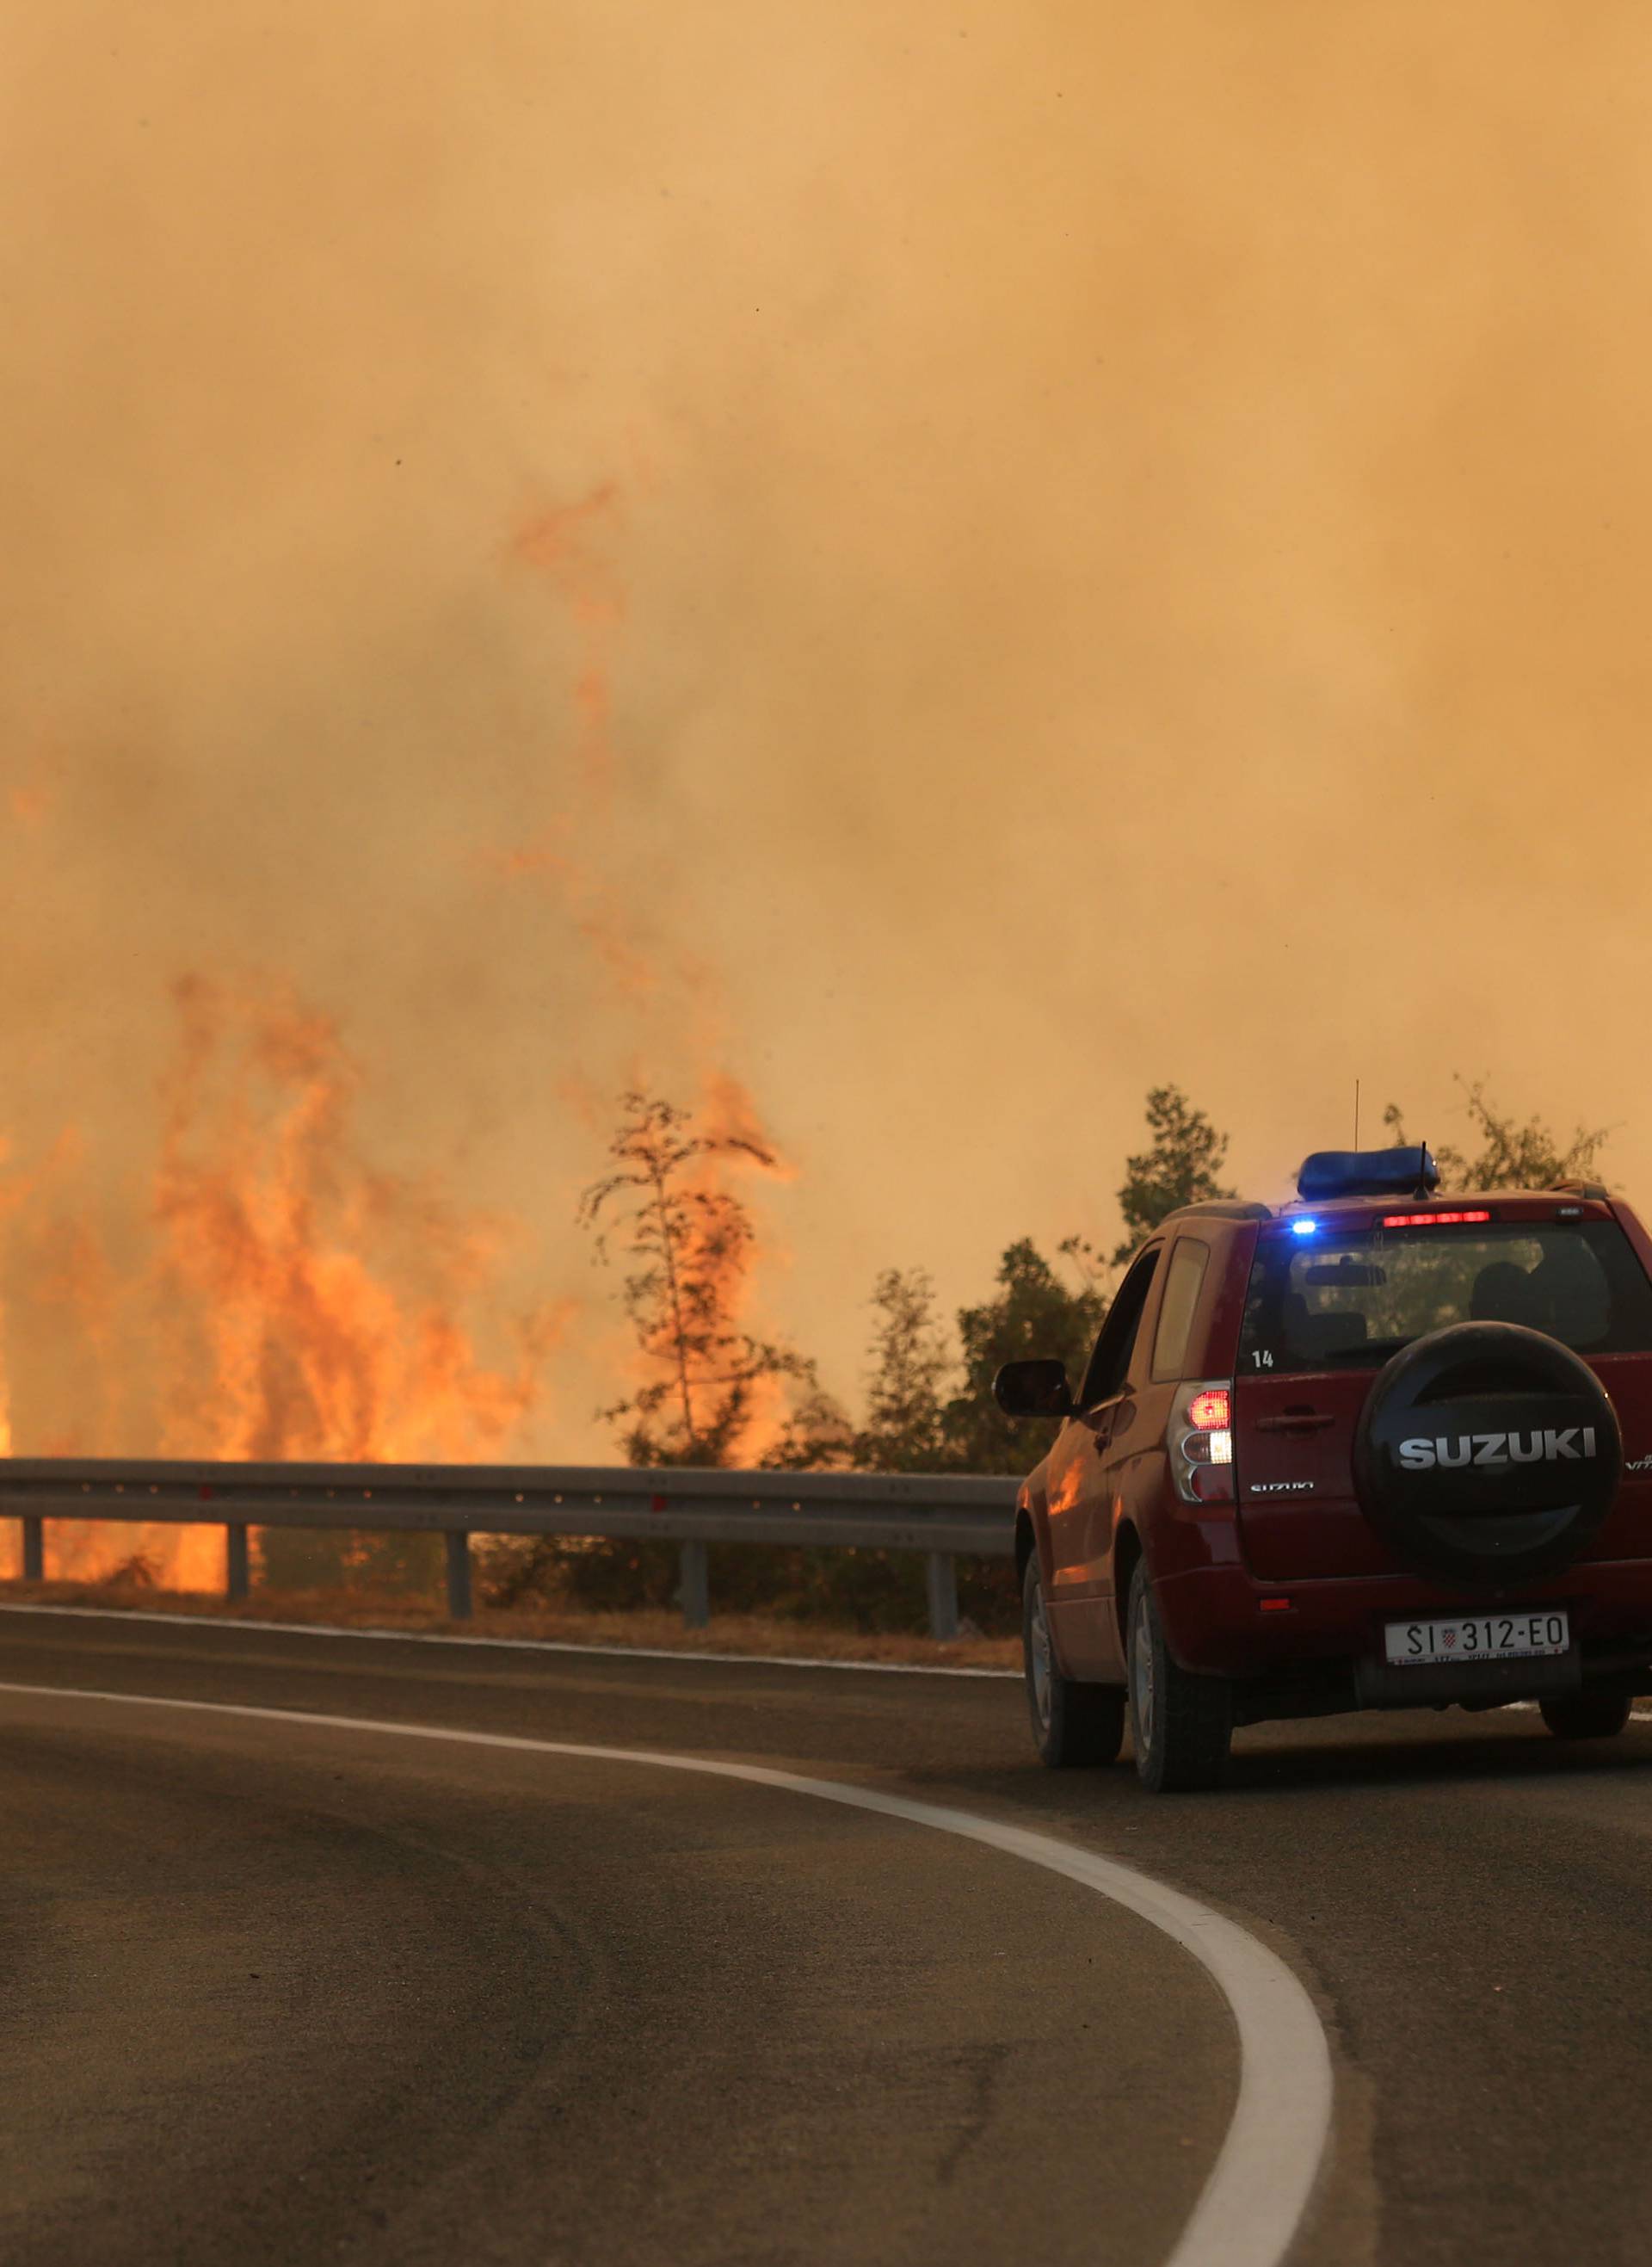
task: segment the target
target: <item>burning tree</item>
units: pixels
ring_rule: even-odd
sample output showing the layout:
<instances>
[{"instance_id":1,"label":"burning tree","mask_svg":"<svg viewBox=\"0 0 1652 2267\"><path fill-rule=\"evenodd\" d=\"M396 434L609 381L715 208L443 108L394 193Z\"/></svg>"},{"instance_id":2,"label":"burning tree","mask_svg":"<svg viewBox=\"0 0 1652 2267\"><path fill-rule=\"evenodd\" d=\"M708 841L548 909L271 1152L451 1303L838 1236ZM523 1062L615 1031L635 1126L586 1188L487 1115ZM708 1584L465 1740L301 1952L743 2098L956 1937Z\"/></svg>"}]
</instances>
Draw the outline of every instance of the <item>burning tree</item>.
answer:
<instances>
[{"instance_id":1,"label":"burning tree","mask_svg":"<svg viewBox=\"0 0 1652 2267\"><path fill-rule=\"evenodd\" d=\"M623 1098L624 1120L610 1148L615 1168L586 1189L579 1207L580 1222L595 1234L597 1257L606 1260L612 1238L622 1237L632 1266L621 1295L634 1331L645 1377L632 1393L601 1413L625 1425L624 1448L633 1465L721 1465L747 1452L761 1423L776 1413L785 1383L814 1385L814 1365L780 1342L756 1338L740 1325L757 1237L749 1210L724 1184L724 1167L744 1161L768 1173L779 1170L779 1158L757 1131L737 1117L697 1127L688 1112L658 1097L634 1090Z\"/></svg>"},{"instance_id":2,"label":"burning tree","mask_svg":"<svg viewBox=\"0 0 1652 2267\"><path fill-rule=\"evenodd\" d=\"M814 1365L782 1343L753 1336L742 1324L757 1243L749 1208L726 1184L730 1168L778 1174L785 1170L737 1086L715 1081L711 1108L698 1121L677 1105L640 1090L622 1098L622 1122L609 1148L613 1167L585 1190L577 1212L603 1262L618 1242L629 1264L620 1295L634 1332L640 1380L628 1395L599 1413L622 1424L625 1452L634 1465L725 1465L762 1456L786 1464L817 1460L798 1450L800 1434L846 1434L847 1422L820 1390ZM484 1554L484 1589L495 1603L511 1605L537 1594L564 1595L596 1608L665 1606L675 1594L679 1572L675 1545L650 1541L569 1544L545 1537L523 1542L501 1537ZM713 1546L711 1571L720 1604L773 1603L777 1562L797 1562L798 1552Z\"/></svg>"}]
</instances>

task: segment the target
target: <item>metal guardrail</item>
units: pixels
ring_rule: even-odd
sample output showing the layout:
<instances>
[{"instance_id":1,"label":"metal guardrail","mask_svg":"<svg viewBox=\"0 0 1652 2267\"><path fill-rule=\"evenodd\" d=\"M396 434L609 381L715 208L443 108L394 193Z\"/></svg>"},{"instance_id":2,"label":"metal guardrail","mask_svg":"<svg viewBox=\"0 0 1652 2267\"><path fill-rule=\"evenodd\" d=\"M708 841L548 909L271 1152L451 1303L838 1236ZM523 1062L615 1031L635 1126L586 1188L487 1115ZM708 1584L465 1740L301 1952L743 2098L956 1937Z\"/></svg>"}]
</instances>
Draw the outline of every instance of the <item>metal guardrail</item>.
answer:
<instances>
[{"instance_id":1,"label":"metal guardrail","mask_svg":"<svg viewBox=\"0 0 1652 2267\"><path fill-rule=\"evenodd\" d=\"M225 1593L232 1600L248 1595L250 1526L442 1533L446 1539L449 1614L457 1619L471 1614L470 1538L475 1533L671 1540L681 1547L682 1607L687 1626L705 1627L710 1612L706 1544L730 1542L921 1551L925 1556L931 1632L941 1640L958 1634L955 1555L1009 1556L1012 1551L1015 1478L671 1468L227 1463L0 1458L0 1515L21 1521L25 1580L43 1579L45 1522L63 1519L223 1525L226 1539Z\"/></svg>"}]
</instances>

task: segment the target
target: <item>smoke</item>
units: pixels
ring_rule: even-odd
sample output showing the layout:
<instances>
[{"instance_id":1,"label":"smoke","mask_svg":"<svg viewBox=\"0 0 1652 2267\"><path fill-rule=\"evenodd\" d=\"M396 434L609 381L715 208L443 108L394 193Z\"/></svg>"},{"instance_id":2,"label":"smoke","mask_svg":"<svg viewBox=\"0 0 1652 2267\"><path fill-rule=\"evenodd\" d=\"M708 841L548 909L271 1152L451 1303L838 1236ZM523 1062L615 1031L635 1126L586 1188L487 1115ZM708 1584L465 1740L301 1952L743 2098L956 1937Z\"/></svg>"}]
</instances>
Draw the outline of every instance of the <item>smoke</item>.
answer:
<instances>
[{"instance_id":1,"label":"smoke","mask_svg":"<svg viewBox=\"0 0 1652 2267\"><path fill-rule=\"evenodd\" d=\"M7 1343L19 1445L93 1436L137 1449L179 1421L138 1353L129 1284L223 1284L240 1350L213 1377L225 1437L351 1437L352 1410L259 1368L260 1288L345 1249L406 1308L405 1258L302 1237L271 1195L278 1146L340 1133L297 1075L245 1088L245 1149L259 1190L240 1273L190 1276L175 1242L222 1157L170 1134L176 981L201 971L217 1003L217 1128L271 980L348 1065L347 1147L361 1170L516 1229L466 1289L476 1344L450 1376L485 1377L522 1453L600 1456L616 1330L571 1222L620 1090L640 1077L690 1097L716 1074L741 1081L800 1178L771 1203L794 1264L765 1281L777 1317L847 1385L879 1267L921 1261L953 1299L976 1294L1012 1236L1113 1235L1113 1198L1148 1085L1173 1077L1235 1133L1233 1172L1267 1195L1308 1148L1346 1137L1354 1083L1448 1139L1458 1067L1514 1107L1618 1125L1605 1163L1631 1184L1652 1162L1616 1007L1645 977L1644 554L1647 145L1634 103L1652 33L1629 5L1241 11L1208 4L776 10L430 6L398 11L186 4L157 17L84 0L12 15L0 165L13 212L0 385L11 469L1 588L0 879L8 909L0 1125L26 1177L77 1126L75 1170L8 1224ZM524 1400L511 1319L574 1297L585 1314ZM424 1358L403 1319L370 1339L403 1366ZM170 1141L172 1208L155 1214L150 1172Z\"/></svg>"}]
</instances>

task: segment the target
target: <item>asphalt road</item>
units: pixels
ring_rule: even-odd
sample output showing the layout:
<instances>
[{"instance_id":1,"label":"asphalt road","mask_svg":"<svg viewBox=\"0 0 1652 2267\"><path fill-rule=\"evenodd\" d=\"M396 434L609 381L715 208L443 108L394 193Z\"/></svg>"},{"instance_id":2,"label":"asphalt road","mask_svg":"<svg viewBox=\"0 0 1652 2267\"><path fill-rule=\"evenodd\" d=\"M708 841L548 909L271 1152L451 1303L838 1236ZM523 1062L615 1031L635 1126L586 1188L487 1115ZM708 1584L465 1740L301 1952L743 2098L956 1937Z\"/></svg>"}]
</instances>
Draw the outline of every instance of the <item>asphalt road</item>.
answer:
<instances>
[{"instance_id":1,"label":"asphalt road","mask_svg":"<svg viewBox=\"0 0 1652 2267\"><path fill-rule=\"evenodd\" d=\"M1228 2129L1239 2073L1232 2016L1189 1955L1131 1914L998 1852L780 1791L632 1766L0 1691L0 2256L15 2267L63 2262L916 2262L1159 2263L1168 2257ZM1220 1796L1148 1800L1128 1770L1050 1775L1032 1760L1017 1686L996 1682L530 1653L0 1612L0 1681L227 1702L751 1761L885 1787L1068 1838L1193 1893L1283 1955L1314 1995L1337 2058L1334 2156L1294 2258L1341 2263L1642 2261L1652 2249L1652 2159L1640 2131L1652 2064L1652 1724L1599 1748L1563 1750L1530 1713L1344 1719L1240 1734L1232 1788Z\"/></svg>"}]
</instances>

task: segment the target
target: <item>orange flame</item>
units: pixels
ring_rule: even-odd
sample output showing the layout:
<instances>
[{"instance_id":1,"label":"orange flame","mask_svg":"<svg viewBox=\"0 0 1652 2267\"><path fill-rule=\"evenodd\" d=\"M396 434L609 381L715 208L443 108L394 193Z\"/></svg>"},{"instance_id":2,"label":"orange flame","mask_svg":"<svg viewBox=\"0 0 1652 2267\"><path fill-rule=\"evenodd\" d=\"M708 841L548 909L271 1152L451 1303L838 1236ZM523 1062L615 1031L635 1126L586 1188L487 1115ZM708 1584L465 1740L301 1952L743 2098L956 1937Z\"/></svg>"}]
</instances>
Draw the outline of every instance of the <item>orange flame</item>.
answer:
<instances>
[{"instance_id":1,"label":"orange flame","mask_svg":"<svg viewBox=\"0 0 1652 2267\"><path fill-rule=\"evenodd\" d=\"M724 1192L731 1176L753 1174L784 1183L796 1178L795 1169L782 1156L764 1126L750 1092L727 1072L706 1074L695 1130L714 1140L749 1145L735 1150L715 1150L698 1159L688 1178L689 1188L709 1194ZM756 1222L751 1239L720 1240L715 1234L691 1238L691 1262L705 1281L713 1287L717 1308L732 1328L748 1327L755 1302L757 1264L771 1265L786 1256ZM764 1375L751 1381L747 1412L736 1438L728 1444L730 1462L760 1466L789 1415L786 1380Z\"/></svg>"},{"instance_id":2,"label":"orange flame","mask_svg":"<svg viewBox=\"0 0 1652 2267\"><path fill-rule=\"evenodd\" d=\"M36 1236L31 1291L69 1309L111 1370L122 1367L121 1326L137 1323L163 1357L163 1453L186 1457L476 1461L495 1456L540 1398L541 1376L574 1303L550 1305L516 1320L515 1358L500 1366L481 1360L462 1316L491 1288L509 1224L456 1211L432 1185L376 1171L362 1155L352 1125L359 1078L333 1024L278 987L238 990L189 977L174 987L182 1026L177 1057L164 1083L164 1123L152 1207L160 1255L141 1282L117 1284L87 1224L71 1219ZM169 1586L216 1588L223 1576L223 1537L208 1528L54 1522L48 1546L53 1573L94 1579L141 1556ZM40 1442L41 1452L121 1453L123 1442ZM15 1209L31 1184L0 1182L0 1214Z\"/></svg>"},{"instance_id":3,"label":"orange flame","mask_svg":"<svg viewBox=\"0 0 1652 2267\"><path fill-rule=\"evenodd\" d=\"M172 1452L263 1459L473 1460L496 1451L539 1398L539 1369L560 1331L559 1315L530 1317L514 1369L484 1368L454 1313L490 1280L505 1229L500 1222L457 1216L433 1191L370 1170L355 1151L349 1123L359 1077L332 1023L281 992L240 997L194 978L177 987L185 1038L172 1083L155 1203L169 1282L186 1337L204 1330L209 1383L204 1396L196 1363L180 1364L167 1424Z\"/></svg>"}]
</instances>

